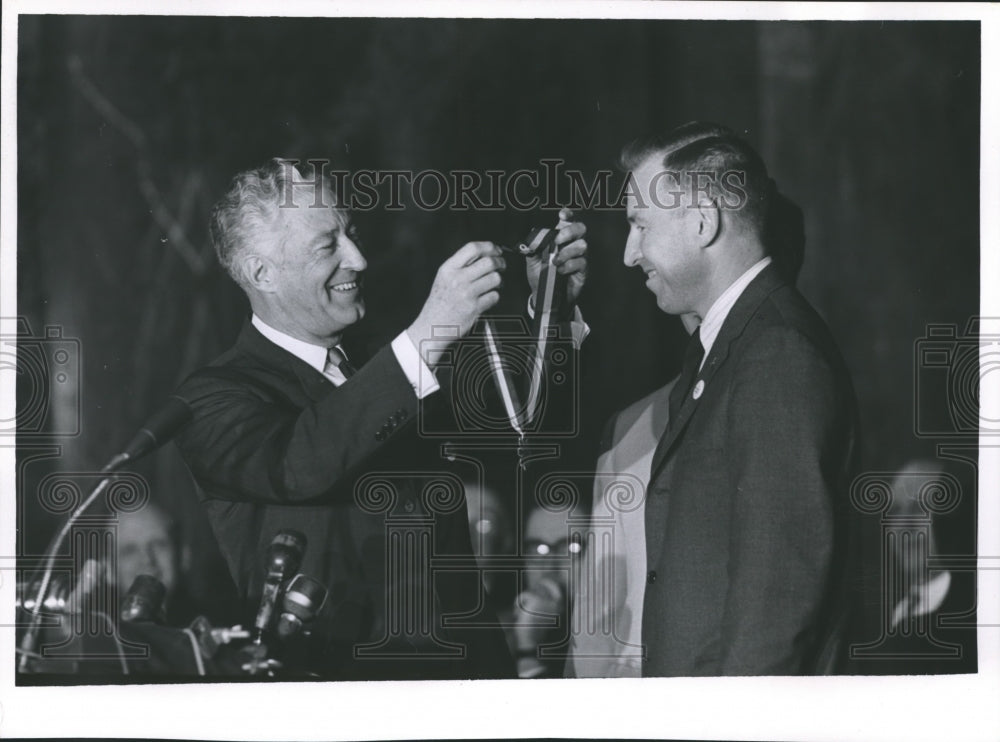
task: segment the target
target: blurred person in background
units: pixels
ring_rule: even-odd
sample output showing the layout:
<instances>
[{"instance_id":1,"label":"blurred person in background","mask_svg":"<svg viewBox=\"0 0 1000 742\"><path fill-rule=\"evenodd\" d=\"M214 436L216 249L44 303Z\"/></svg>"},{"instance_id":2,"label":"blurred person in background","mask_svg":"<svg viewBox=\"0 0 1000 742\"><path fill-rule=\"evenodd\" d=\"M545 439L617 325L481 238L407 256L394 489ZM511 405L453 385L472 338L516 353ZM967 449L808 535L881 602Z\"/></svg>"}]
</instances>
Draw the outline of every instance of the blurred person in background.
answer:
<instances>
[{"instance_id":1,"label":"blurred person in background","mask_svg":"<svg viewBox=\"0 0 1000 742\"><path fill-rule=\"evenodd\" d=\"M177 626L186 625L199 613L184 578L191 567L191 547L185 543L177 523L164 509L153 503L149 503L138 511L120 514L118 523L116 545L117 569L108 564L108 578L116 583L119 600L123 600L139 576L145 575L153 578L163 585L165 594L163 607L167 624Z\"/></svg>"},{"instance_id":2,"label":"blurred person in background","mask_svg":"<svg viewBox=\"0 0 1000 742\"><path fill-rule=\"evenodd\" d=\"M463 483L466 496L470 538L472 549L483 570L483 582L491 601L506 606L513 594L510 590L509 570L489 570L489 558L514 555L514 526L509 507L497 489L490 485L466 479Z\"/></svg>"},{"instance_id":3,"label":"blurred person in background","mask_svg":"<svg viewBox=\"0 0 1000 742\"><path fill-rule=\"evenodd\" d=\"M565 662L564 658L569 632L570 591L569 586L573 561L581 557L582 545L571 532L567 510L554 511L535 506L529 513L525 527L523 553L525 560L522 581L525 587L515 598L512 613L513 619L512 636L519 678L562 677Z\"/></svg>"}]
</instances>

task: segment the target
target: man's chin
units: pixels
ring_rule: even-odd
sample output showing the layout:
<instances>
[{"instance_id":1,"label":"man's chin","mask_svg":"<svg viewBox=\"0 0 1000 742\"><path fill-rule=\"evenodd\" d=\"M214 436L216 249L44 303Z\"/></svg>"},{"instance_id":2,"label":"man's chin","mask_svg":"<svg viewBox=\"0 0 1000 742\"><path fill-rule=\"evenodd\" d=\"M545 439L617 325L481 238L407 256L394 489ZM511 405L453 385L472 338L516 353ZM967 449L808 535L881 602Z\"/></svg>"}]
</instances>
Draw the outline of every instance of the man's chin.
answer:
<instances>
[{"instance_id":1,"label":"man's chin","mask_svg":"<svg viewBox=\"0 0 1000 742\"><path fill-rule=\"evenodd\" d=\"M344 317L343 325L345 329L359 322L365 317L366 309L363 299L358 299L350 308L346 308L341 312L341 316Z\"/></svg>"},{"instance_id":2,"label":"man's chin","mask_svg":"<svg viewBox=\"0 0 1000 742\"><path fill-rule=\"evenodd\" d=\"M677 314L681 313L675 308L673 300L671 302L671 297L663 295L662 293L656 292L654 294L657 307L663 312L667 314Z\"/></svg>"}]
</instances>

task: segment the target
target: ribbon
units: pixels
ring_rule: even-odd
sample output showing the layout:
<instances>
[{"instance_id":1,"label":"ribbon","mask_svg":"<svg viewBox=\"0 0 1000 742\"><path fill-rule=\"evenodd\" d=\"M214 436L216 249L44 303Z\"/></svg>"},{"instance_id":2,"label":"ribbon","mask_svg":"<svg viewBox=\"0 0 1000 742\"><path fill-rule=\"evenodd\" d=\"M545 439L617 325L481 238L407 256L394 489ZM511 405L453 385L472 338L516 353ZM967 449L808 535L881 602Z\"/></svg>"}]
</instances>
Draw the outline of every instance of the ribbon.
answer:
<instances>
[{"instance_id":1,"label":"ribbon","mask_svg":"<svg viewBox=\"0 0 1000 742\"><path fill-rule=\"evenodd\" d=\"M542 391L544 368L550 339L557 333L552 320L561 307L561 297L565 292L565 278L558 275L554 261L558 251L555 244L556 229L540 228L532 231L519 249L522 254L529 255L539 254L544 261L539 281L539 291L532 331L535 341L531 357L528 395L526 404L522 406L519 394L502 361L502 341L498 336L492 322L488 318L484 323L484 337L492 371L508 418L512 427L522 439L535 422Z\"/></svg>"}]
</instances>

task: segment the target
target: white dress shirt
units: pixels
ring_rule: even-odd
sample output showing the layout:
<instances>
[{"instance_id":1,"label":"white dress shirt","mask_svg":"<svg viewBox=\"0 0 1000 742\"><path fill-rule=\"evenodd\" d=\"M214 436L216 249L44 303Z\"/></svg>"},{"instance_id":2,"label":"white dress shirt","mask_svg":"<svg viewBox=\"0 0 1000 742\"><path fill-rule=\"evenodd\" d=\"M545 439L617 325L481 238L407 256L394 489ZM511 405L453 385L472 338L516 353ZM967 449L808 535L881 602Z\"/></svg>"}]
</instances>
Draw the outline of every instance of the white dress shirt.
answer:
<instances>
[{"instance_id":1,"label":"white dress shirt","mask_svg":"<svg viewBox=\"0 0 1000 742\"><path fill-rule=\"evenodd\" d=\"M348 380L336 366L327 367L327 348L302 341L273 328L254 314L252 318L252 323L264 337L295 356L317 370L338 387ZM398 362L418 399L422 399L439 389L439 385L433 373L423 360L405 330L391 342L391 346ZM336 348L347 358L339 344Z\"/></svg>"},{"instance_id":2,"label":"white dress shirt","mask_svg":"<svg viewBox=\"0 0 1000 742\"><path fill-rule=\"evenodd\" d=\"M751 281L765 268L771 263L772 259L768 256L757 262L728 287L716 300L706 313L700 326L700 339L704 352L700 369L709 355L713 344L726 318L734 305Z\"/></svg>"}]
</instances>

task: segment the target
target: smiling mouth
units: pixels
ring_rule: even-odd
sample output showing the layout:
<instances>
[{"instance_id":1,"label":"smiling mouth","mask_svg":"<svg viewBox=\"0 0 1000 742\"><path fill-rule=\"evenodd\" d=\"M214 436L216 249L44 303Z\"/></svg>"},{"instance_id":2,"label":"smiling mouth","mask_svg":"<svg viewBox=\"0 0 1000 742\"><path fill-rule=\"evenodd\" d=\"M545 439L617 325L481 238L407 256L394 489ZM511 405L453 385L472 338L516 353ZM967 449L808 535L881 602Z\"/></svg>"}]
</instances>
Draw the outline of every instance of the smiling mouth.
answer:
<instances>
[{"instance_id":1,"label":"smiling mouth","mask_svg":"<svg viewBox=\"0 0 1000 742\"><path fill-rule=\"evenodd\" d=\"M359 283L356 281L347 282L331 285L329 288L334 291L345 293L353 291L359 287Z\"/></svg>"}]
</instances>

